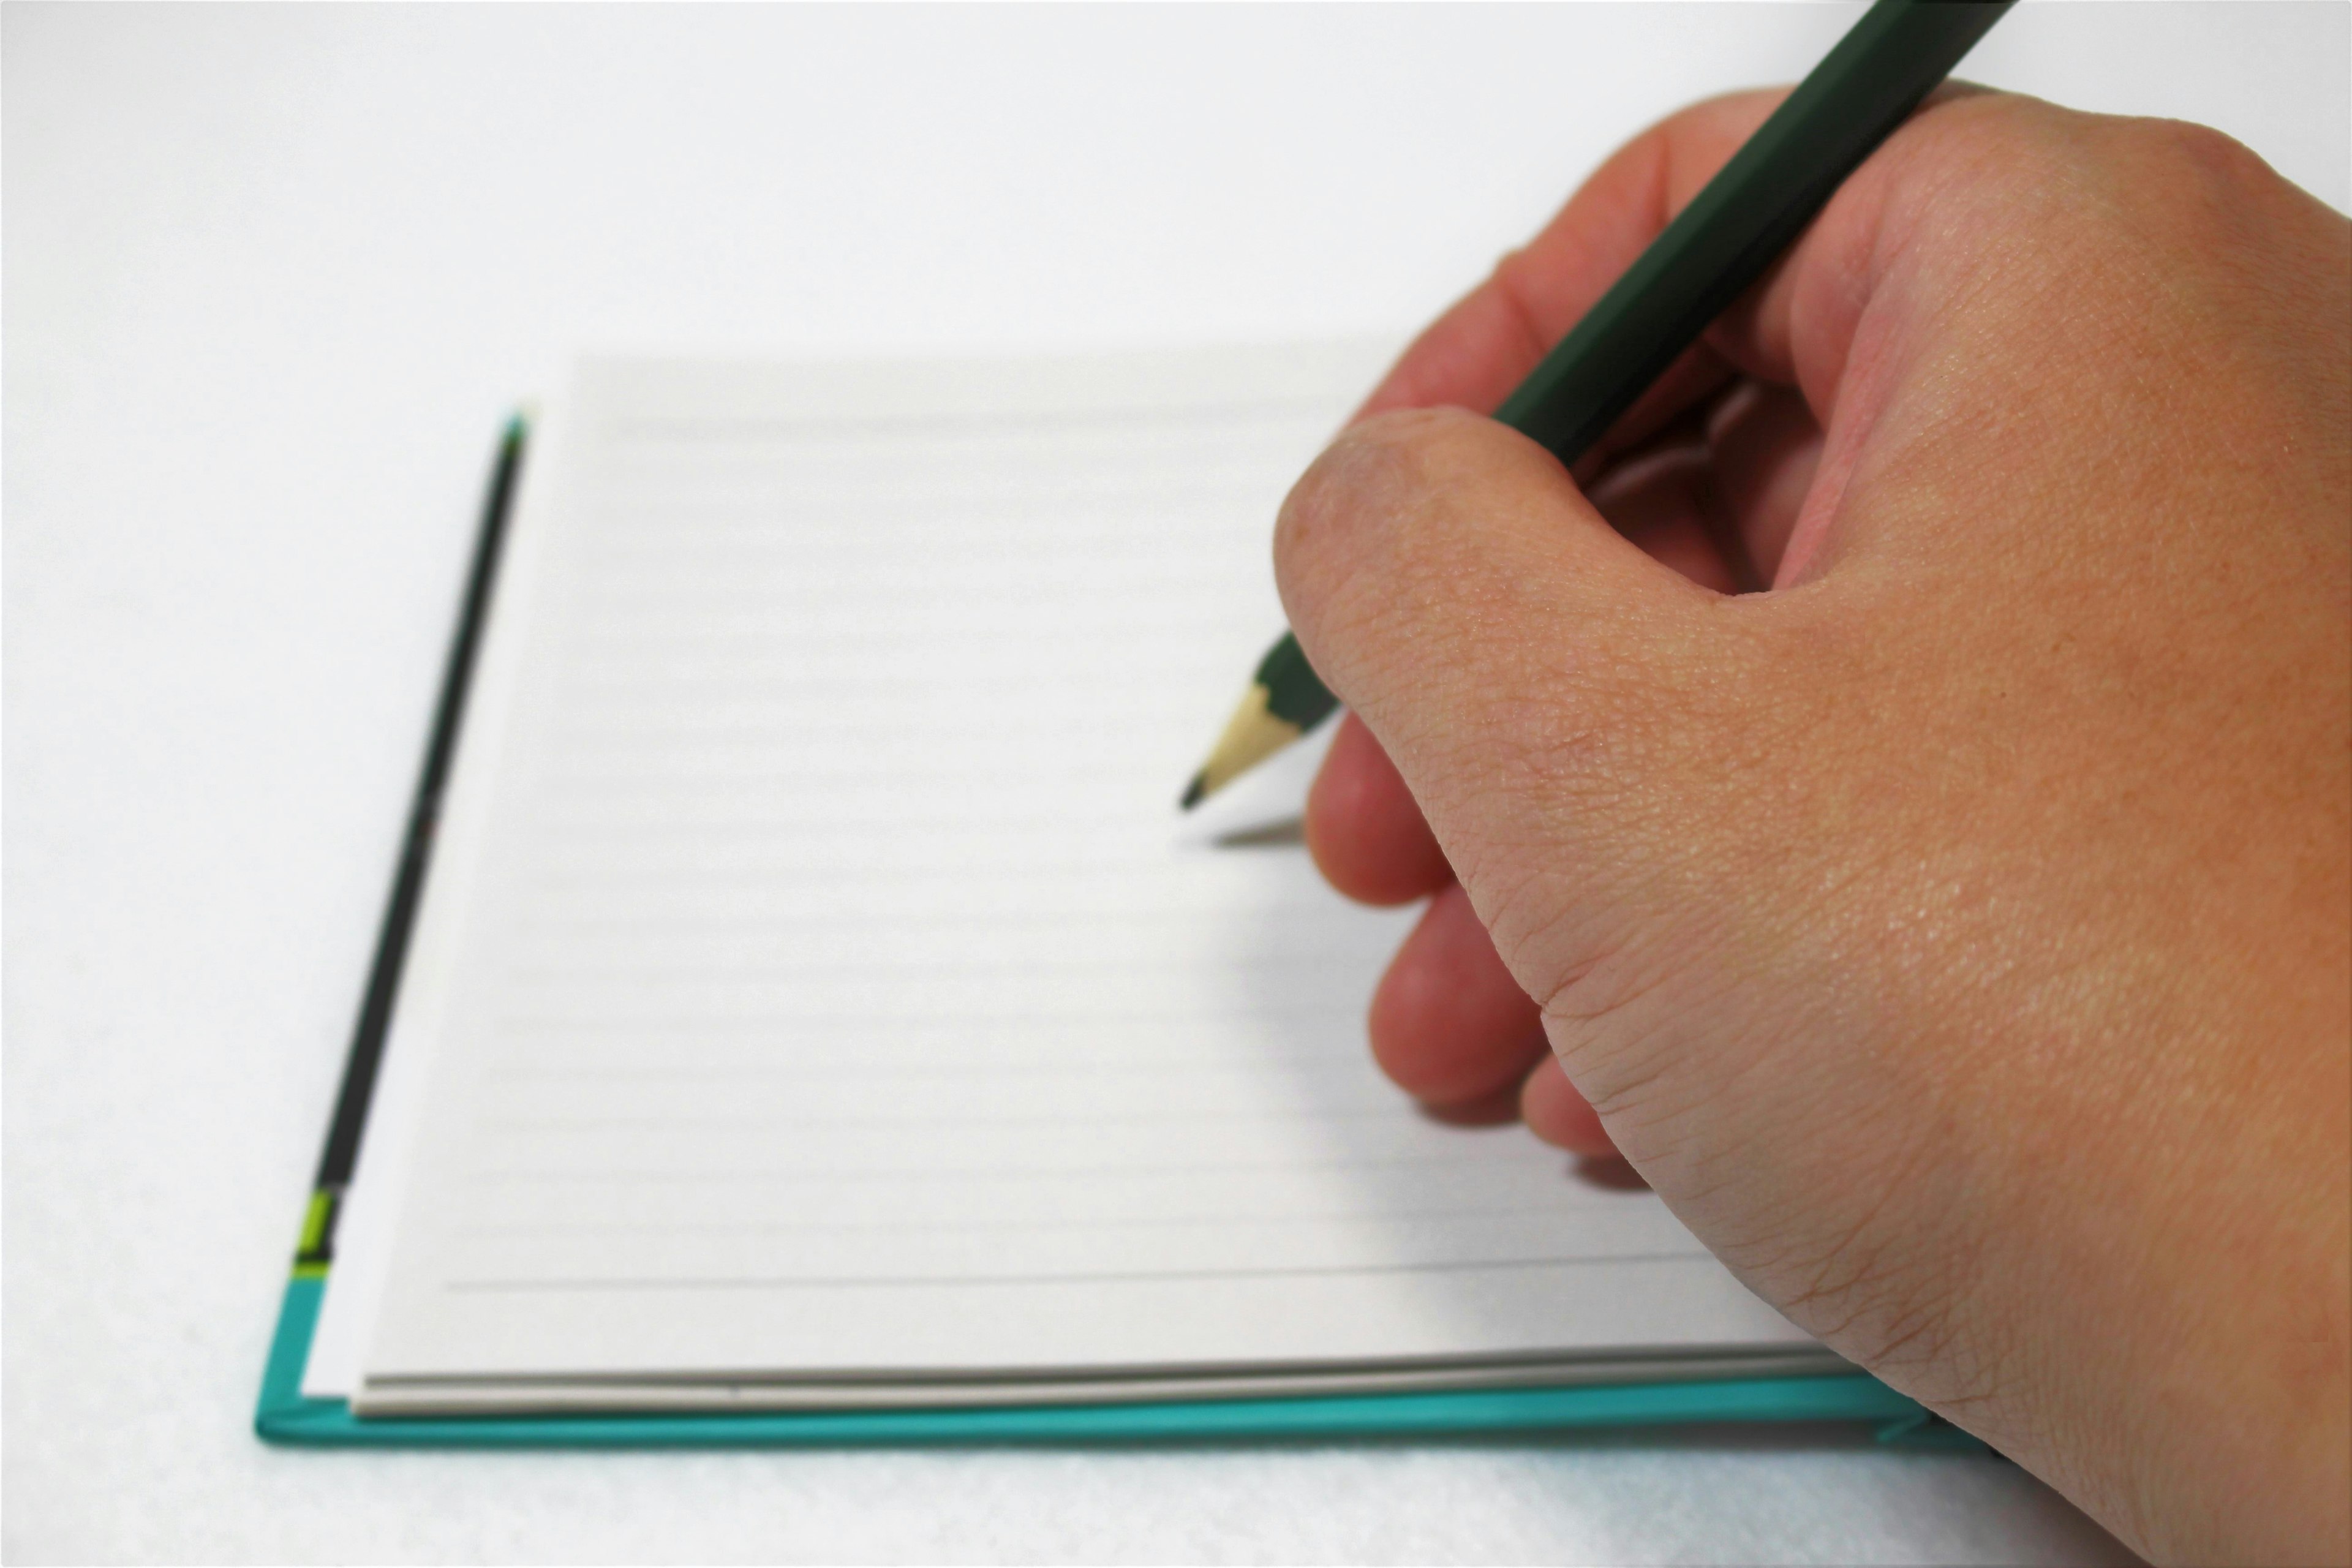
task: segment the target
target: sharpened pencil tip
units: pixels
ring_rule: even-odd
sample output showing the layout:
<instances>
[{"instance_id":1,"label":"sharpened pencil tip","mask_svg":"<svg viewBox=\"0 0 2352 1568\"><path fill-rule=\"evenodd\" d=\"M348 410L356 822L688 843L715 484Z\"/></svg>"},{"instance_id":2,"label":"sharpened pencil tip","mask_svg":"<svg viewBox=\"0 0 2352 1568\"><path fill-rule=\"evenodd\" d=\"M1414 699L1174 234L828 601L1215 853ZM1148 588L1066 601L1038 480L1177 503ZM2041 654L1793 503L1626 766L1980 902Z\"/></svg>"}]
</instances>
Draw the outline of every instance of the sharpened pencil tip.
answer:
<instances>
[{"instance_id":1,"label":"sharpened pencil tip","mask_svg":"<svg viewBox=\"0 0 2352 1568\"><path fill-rule=\"evenodd\" d=\"M1205 772L1194 775L1184 790L1180 804L1180 808L1188 812L1194 807L1208 795Z\"/></svg>"}]
</instances>

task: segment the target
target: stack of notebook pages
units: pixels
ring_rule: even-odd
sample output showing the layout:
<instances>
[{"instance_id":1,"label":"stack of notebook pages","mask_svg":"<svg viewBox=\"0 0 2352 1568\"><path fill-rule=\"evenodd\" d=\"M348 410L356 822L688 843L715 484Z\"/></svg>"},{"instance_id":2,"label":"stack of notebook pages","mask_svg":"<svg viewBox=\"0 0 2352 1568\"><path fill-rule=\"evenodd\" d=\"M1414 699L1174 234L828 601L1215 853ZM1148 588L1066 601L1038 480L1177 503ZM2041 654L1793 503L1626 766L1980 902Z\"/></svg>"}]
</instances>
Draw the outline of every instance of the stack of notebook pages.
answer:
<instances>
[{"instance_id":1,"label":"stack of notebook pages","mask_svg":"<svg viewBox=\"0 0 2352 1568\"><path fill-rule=\"evenodd\" d=\"M1318 881L1297 830L1311 745L1184 816L1173 799L1280 616L1266 545L1280 497L1381 365L1360 346L1322 346L1100 359L836 366L593 362L532 429L465 688L464 716L352 1181L334 1215L334 1261L301 1391L378 1416L1067 1405L1815 1376L1852 1370L1745 1290L1647 1190L1585 1170L1514 1125L1456 1125L1420 1111L1377 1073L1362 1037L1366 998L1412 914L1350 907Z\"/></svg>"}]
</instances>

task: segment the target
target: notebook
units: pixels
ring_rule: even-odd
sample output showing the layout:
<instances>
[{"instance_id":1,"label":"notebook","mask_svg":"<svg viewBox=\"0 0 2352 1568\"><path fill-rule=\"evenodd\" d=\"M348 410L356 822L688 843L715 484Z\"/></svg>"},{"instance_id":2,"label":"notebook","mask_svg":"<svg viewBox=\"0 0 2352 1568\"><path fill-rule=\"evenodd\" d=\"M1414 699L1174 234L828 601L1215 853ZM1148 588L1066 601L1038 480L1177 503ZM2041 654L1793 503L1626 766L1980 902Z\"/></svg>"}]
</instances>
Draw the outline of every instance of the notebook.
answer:
<instances>
[{"instance_id":1,"label":"notebook","mask_svg":"<svg viewBox=\"0 0 2352 1568\"><path fill-rule=\"evenodd\" d=\"M723 1442L1402 1430L1696 1418L1924 1417L1750 1296L1648 1191L1582 1167L1514 1125L1464 1125L1419 1110L1378 1075L1362 1041L1365 999L1412 913L1351 907L1318 882L1298 829L1312 745L1185 816L1174 799L1280 615L1266 555L1284 489L1379 372L1376 346L1317 344L1087 358L827 365L596 360L504 450L373 980L265 1381L262 1435L290 1442Z\"/></svg>"}]
</instances>

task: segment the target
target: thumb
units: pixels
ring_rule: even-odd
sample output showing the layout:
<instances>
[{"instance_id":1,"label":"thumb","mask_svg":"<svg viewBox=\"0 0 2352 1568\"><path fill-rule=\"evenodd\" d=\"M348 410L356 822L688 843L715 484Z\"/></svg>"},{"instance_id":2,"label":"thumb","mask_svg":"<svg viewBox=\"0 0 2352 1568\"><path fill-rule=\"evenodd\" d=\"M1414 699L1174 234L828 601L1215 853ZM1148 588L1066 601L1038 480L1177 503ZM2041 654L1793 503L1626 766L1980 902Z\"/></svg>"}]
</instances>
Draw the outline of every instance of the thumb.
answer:
<instances>
[{"instance_id":1,"label":"thumb","mask_svg":"<svg viewBox=\"0 0 2352 1568\"><path fill-rule=\"evenodd\" d=\"M1288 619L1316 671L1371 730L1400 771L1517 982L1542 1004L1623 940L1628 900L1703 849L1692 840L1714 773L1744 715L1748 658L1737 603L1697 587L1615 533L1549 453L1508 427L1457 409L1381 414L1349 428L1309 468L1285 502L1276 529L1276 570Z\"/></svg>"}]
</instances>

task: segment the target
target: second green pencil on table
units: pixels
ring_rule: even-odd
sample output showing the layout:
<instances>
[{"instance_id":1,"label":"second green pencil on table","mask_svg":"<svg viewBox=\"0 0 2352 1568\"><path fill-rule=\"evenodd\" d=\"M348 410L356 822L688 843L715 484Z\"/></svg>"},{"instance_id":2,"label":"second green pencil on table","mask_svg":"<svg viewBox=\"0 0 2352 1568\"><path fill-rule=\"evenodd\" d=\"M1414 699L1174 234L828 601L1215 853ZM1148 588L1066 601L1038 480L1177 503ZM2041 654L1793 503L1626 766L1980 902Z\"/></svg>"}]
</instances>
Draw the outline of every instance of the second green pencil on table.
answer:
<instances>
[{"instance_id":1,"label":"second green pencil on table","mask_svg":"<svg viewBox=\"0 0 2352 1568\"><path fill-rule=\"evenodd\" d=\"M1564 464L1572 464L1790 244L1854 168L1906 120L2014 0L1878 0L1493 415L1496 420L1540 442ZM1182 793L1185 810L1314 729L1339 705L1287 633L1260 663L1246 695L1209 758Z\"/></svg>"}]
</instances>

